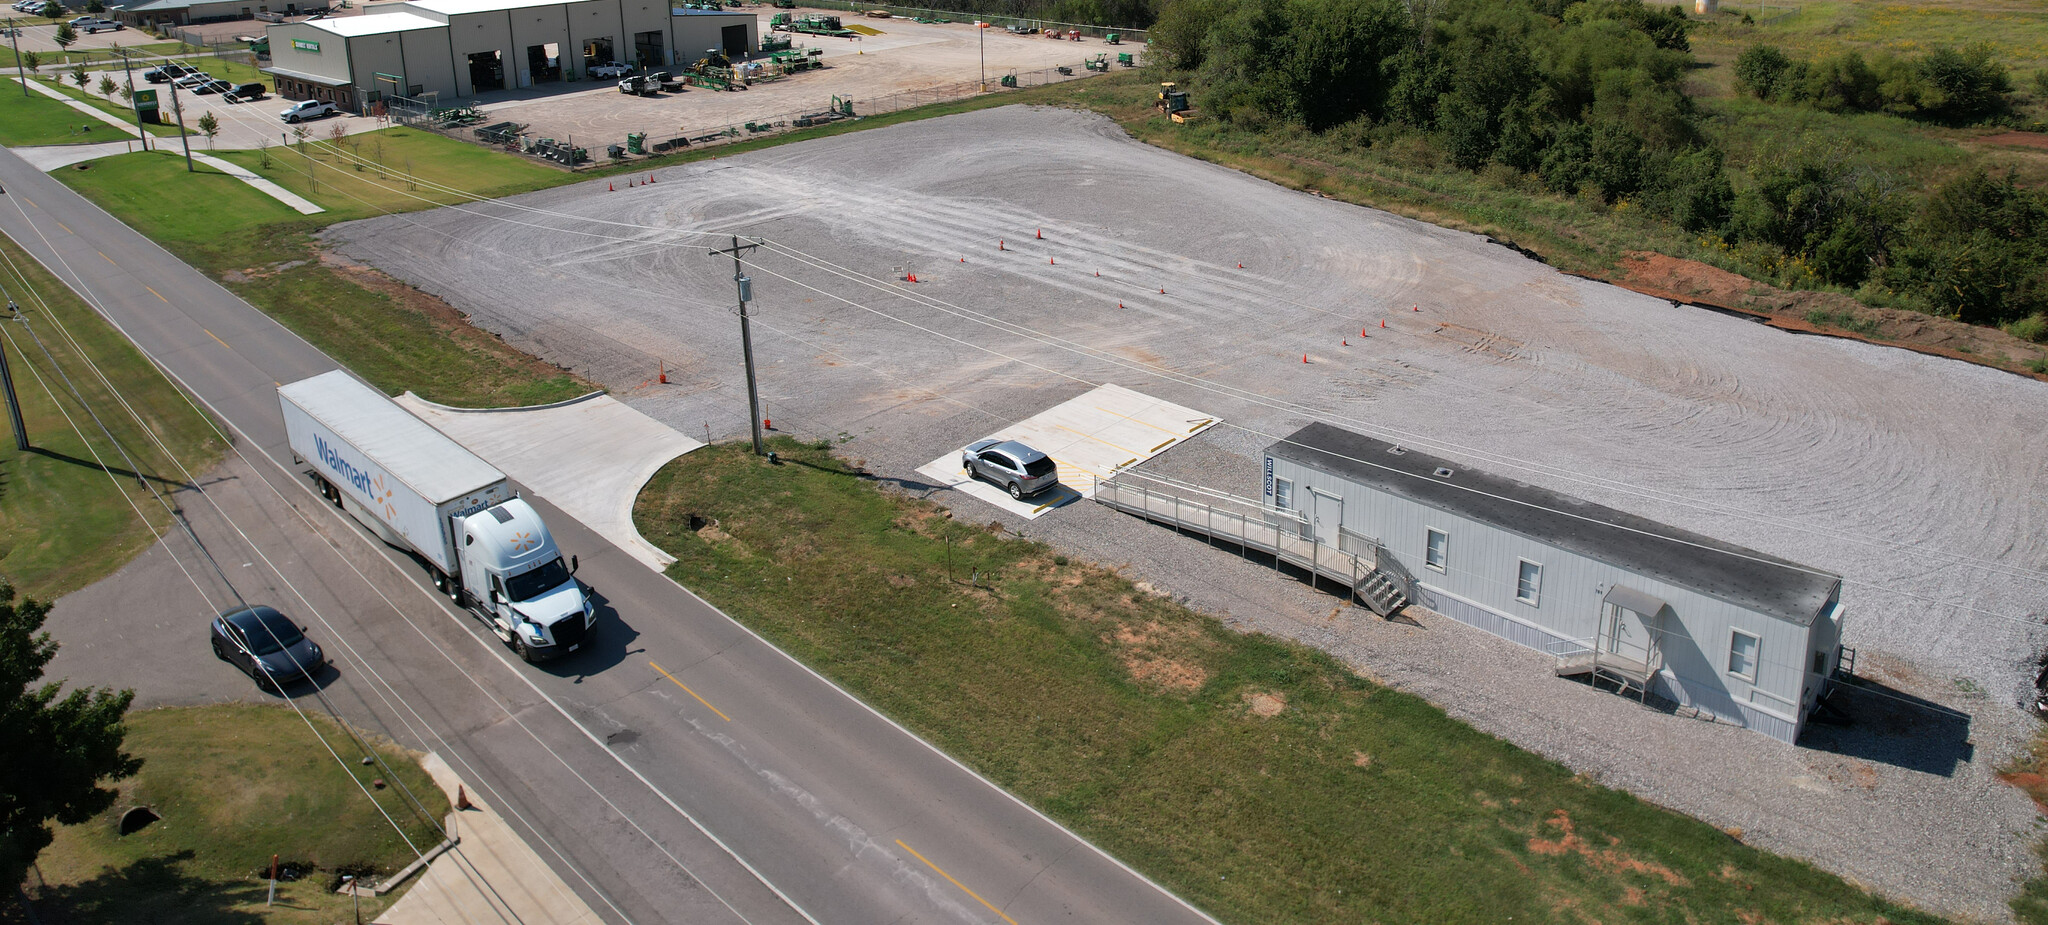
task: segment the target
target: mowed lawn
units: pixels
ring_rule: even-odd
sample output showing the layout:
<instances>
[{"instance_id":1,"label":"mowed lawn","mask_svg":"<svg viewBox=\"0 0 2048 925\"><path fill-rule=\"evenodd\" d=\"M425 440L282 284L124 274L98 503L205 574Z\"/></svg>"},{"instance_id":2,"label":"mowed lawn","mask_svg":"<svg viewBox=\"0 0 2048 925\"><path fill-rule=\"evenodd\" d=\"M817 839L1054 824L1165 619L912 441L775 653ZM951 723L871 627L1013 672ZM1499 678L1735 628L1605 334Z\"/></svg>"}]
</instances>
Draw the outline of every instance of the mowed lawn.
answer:
<instances>
[{"instance_id":1,"label":"mowed lawn","mask_svg":"<svg viewBox=\"0 0 2048 925\"><path fill-rule=\"evenodd\" d=\"M40 857L28 891L47 922L149 922L164 925L265 922L275 925L325 925L353 920L351 899L333 891L341 873L388 877L440 842L448 800L411 755L387 743L372 743L313 709L302 717L285 706L233 704L194 708L166 708L129 714L125 749L144 760L139 775L118 785L123 794L112 809L85 823L57 828L55 841ZM127 836L117 833L121 813L130 806L149 806L162 819ZM276 905L266 905L271 856L297 875L280 884ZM364 921L372 919L404 893L363 898ZM356 760L372 751L379 760L366 766Z\"/></svg>"},{"instance_id":2,"label":"mowed lawn","mask_svg":"<svg viewBox=\"0 0 2048 925\"><path fill-rule=\"evenodd\" d=\"M0 573L27 596L49 601L116 571L171 524L171 511L132 477L137 469L166 496L183 483L183 472L158 446L157 439L195 478L210 469L226 448L209 421L124 338L10 240L0 236L0 281L23 310L22 319L0 329L31 447L20 453L11 435L0 430ZM142 419L131 417L94 372L103 372ZM110 441L70 390L73 385L113 435ZM117 449L116 442L134 456L133 468Z\"/></svg>"},{"instance_id":3,"label":"mowed lawn","mask_svg":"<svg viewBox=\"0 0 2048 925\"><path fill-rule=\"evenodd\" d=\"M498 153L403 128L376 133L399 167L408 162L420 178L421 192L406 191L404 179L370 179L370 171L329 172L308 197L332 211L306 217L232 177L205 167L188 174L183 158L171 152L136 153L98 160L88 169L58 171L59 179L251 302L372 383L393 394L410 389L434 401L469 407L539 404L590 392L590 383L510 348L493 335L467 325L458 314L373 271L323 262L311 235L331 222L380 214L389 209L424 207L429 184L476 185L505 192L546 185L553 172ZM263 153L225 154L306 194L303 156L281 147L269 152L270 167L262 167ZM459 199L444 192L439 202Z\"/></svg>"},{"instance_id":4,"label":"mowed lawn","mask_svg":"<svg viewBox=\"0 0 2048 925\"><path fill-rule=\"evenodd\" d=\"M329 134L330 123L310 122L304 143L282 144L267 151L222 152L222 157L278 183L330 211L318 217L324 224L489 198L498 198L555 186L581 178L502 152L409 128L394 128L335 139Z\"/></svg>"},{"instance_id":5,"label":"mowed lawn","mask_svg":"<svg viewBox=\"0 0 2048 925\"><path fill-rule=\"evenodd\" d=\"M678 557L669 575L1022 798L1228 923L1254 923L1931 922L1937 919L1884 902L1810 865L1749 848L1728 833L1593 782L1455 720L1419 698L1370 683L1321 652L1261 635L1242 635L1100 567L1075 561L930 503L890 494L823 448L779 439L780 467L751 456L745 444L708 447L670 463L649 482L634 510L640 532ZM689 515L708 517L713 527L692 533Z\"/></svg>"},{"instance_id":6,"label":"mowed lawn","mask_svg":"<svg viewBox=\"0 0 2048 925\"><path fill-rule=\"evenodd\" d=\"M75 144L119 140L122 136L104 123L31 89L29 97L21 95L22 86L8 82L12 85L0 85L0 144L10 147ZM90 124L91 130L81 132L81 127Z\"/></svg>"}]
</instances>

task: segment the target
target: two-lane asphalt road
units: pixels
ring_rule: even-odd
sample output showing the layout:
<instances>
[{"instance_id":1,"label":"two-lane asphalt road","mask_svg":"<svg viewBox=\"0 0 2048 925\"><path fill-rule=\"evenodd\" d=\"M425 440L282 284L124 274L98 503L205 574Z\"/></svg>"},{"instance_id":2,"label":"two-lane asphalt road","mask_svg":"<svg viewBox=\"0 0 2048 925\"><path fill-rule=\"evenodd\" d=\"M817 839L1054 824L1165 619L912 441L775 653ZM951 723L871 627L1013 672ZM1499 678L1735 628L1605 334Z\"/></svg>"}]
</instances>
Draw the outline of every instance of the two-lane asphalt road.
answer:
<instances>
[{"instance_id":1,"label":"two-lane asphalt road","mask_svg":"<svg viewBox=\"0 0 2048 925\"><path fill-rule=\"evenodd\" d=\"M332 631L364 640L380 674L406 699L435 705L422 718L529 823L538 851L609 917L639 921L1041 923L1191 923L1211 920L893 724L539 499L542 512L606 605L592 649L542 669L515 663L481 628L433 594L420 567L315 500L292 464L274 394L275 385L335 368L336 363L202 275L8 152L0 154L0 228L75 289L90 294L137 344L231 426L261 479L279 489L252 520L279 537L252 541L302 550L303 581L327 596ZM367 696L336 689L350 717L413 739ZM342 573L334 558L360 560L361 580ZM203 645L162 657L207 660ZM420 646L420 637L445 637L449 646Z\"/></svg>"}]
</instances>

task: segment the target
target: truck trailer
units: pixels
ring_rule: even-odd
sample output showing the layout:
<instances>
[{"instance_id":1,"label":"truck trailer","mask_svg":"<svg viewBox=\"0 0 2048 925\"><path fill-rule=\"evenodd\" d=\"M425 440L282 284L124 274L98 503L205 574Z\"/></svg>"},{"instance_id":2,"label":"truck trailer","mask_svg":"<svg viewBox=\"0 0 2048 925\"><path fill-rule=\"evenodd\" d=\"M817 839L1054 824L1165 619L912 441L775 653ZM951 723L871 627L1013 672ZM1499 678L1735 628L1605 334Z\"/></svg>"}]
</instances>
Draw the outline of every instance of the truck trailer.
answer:
<instances>
[{"instance_id":1,"label":"truck trailer","mask_svg":"<svg viewBox=\"0 0 2048 925\"><path fill-rule=\"evenodd\" d=\"M595 609L584 586L575 577L575 556L566 563L541 516L511 488L506 475L347 372L336 370L277 388L294 462L313 464L309 474L319 492L388 543L423 558L437 586L530 663L580 650L594 622Z\"/></svg>"}]
</instances>

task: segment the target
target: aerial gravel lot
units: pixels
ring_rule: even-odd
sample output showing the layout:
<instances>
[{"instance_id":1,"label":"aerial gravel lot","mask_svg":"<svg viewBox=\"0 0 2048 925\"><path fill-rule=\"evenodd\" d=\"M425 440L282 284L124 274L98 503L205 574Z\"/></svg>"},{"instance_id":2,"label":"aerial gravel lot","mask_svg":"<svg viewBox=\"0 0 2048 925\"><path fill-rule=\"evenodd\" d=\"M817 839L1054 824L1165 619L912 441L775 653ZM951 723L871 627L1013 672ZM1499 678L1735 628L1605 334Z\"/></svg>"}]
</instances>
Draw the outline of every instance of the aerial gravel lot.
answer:
<instances>
[{"instance_id":1,"label":"aerial gravel lot","mask_svg":"<svg viewBox=\"0 0 2048 925\"><path fill-rule=\"evenodd\" d=\"M1259 449L1307 421L1320 419L1841 574L1858 671L1897 696L1856 695L1850 727L1815 728L1797 748L1550 677L1548 658L1430 614L1388 623L1229 552L1084 502L1014 528L1115 566L1236 625L1311 642L1488 730L1596 776L1913 903L1982 919L2010 918L2003 901L2033 867L2034 808L1993 776L2033 732L2017 703L2029 698L2044 596L2048 385L1975 366L1862 343L1796 335L1563 275L1484 239L1293 191L1135 142L1105 118L1066 110L1011 107L863 132L659 171L654 184L610 191L602 180L496 202L336 226L331 245L440 296L516 345L607 384L636 407L696 437L744 434L745 396L730 257L711 254L732 232L768 242L746 255L765 414L780 432L834 441L878 473L923 492L916 465L1108 381L1220 417L1225 423L1145 464L1148 470L1249 496L1259 489ZM994 507L946 493L958 517L1003 520Z\"/></svg>"}]
</instances>

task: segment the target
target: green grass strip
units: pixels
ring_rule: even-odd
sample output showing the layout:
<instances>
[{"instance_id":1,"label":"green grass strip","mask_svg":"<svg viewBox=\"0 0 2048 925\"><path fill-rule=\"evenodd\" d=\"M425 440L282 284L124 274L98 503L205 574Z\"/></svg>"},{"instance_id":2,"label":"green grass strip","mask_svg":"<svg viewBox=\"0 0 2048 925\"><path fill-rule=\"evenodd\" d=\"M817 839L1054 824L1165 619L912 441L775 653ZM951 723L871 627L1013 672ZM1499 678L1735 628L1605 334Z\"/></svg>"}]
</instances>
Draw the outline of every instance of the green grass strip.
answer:
<instances>
[{"instance_id":1,"label":"green grass strip","mask_svg":"<svg viewBox=\"0 0 2048 925\"><path fill-rule=\"evenodd\" d=\"M1228 923L1720 922L1933 922L1937 919L1885 902L1810 865L1753 849L1711 826L1604 787L1453 719L1421 699L1370 683L1320 651L1261 635L1243 635L1102 568L1067 560L1043 544L1008 537L970 507L956 521L940 506L891 494L822 448L779 438L780 467L753 457L745 445L715 445L672 462L652 479L635 505L639 531L679 558L668 574L818 670L1027 801ZM691 513L710 518L711 529L689 531Z\"/></svg>"}]
</instances>

